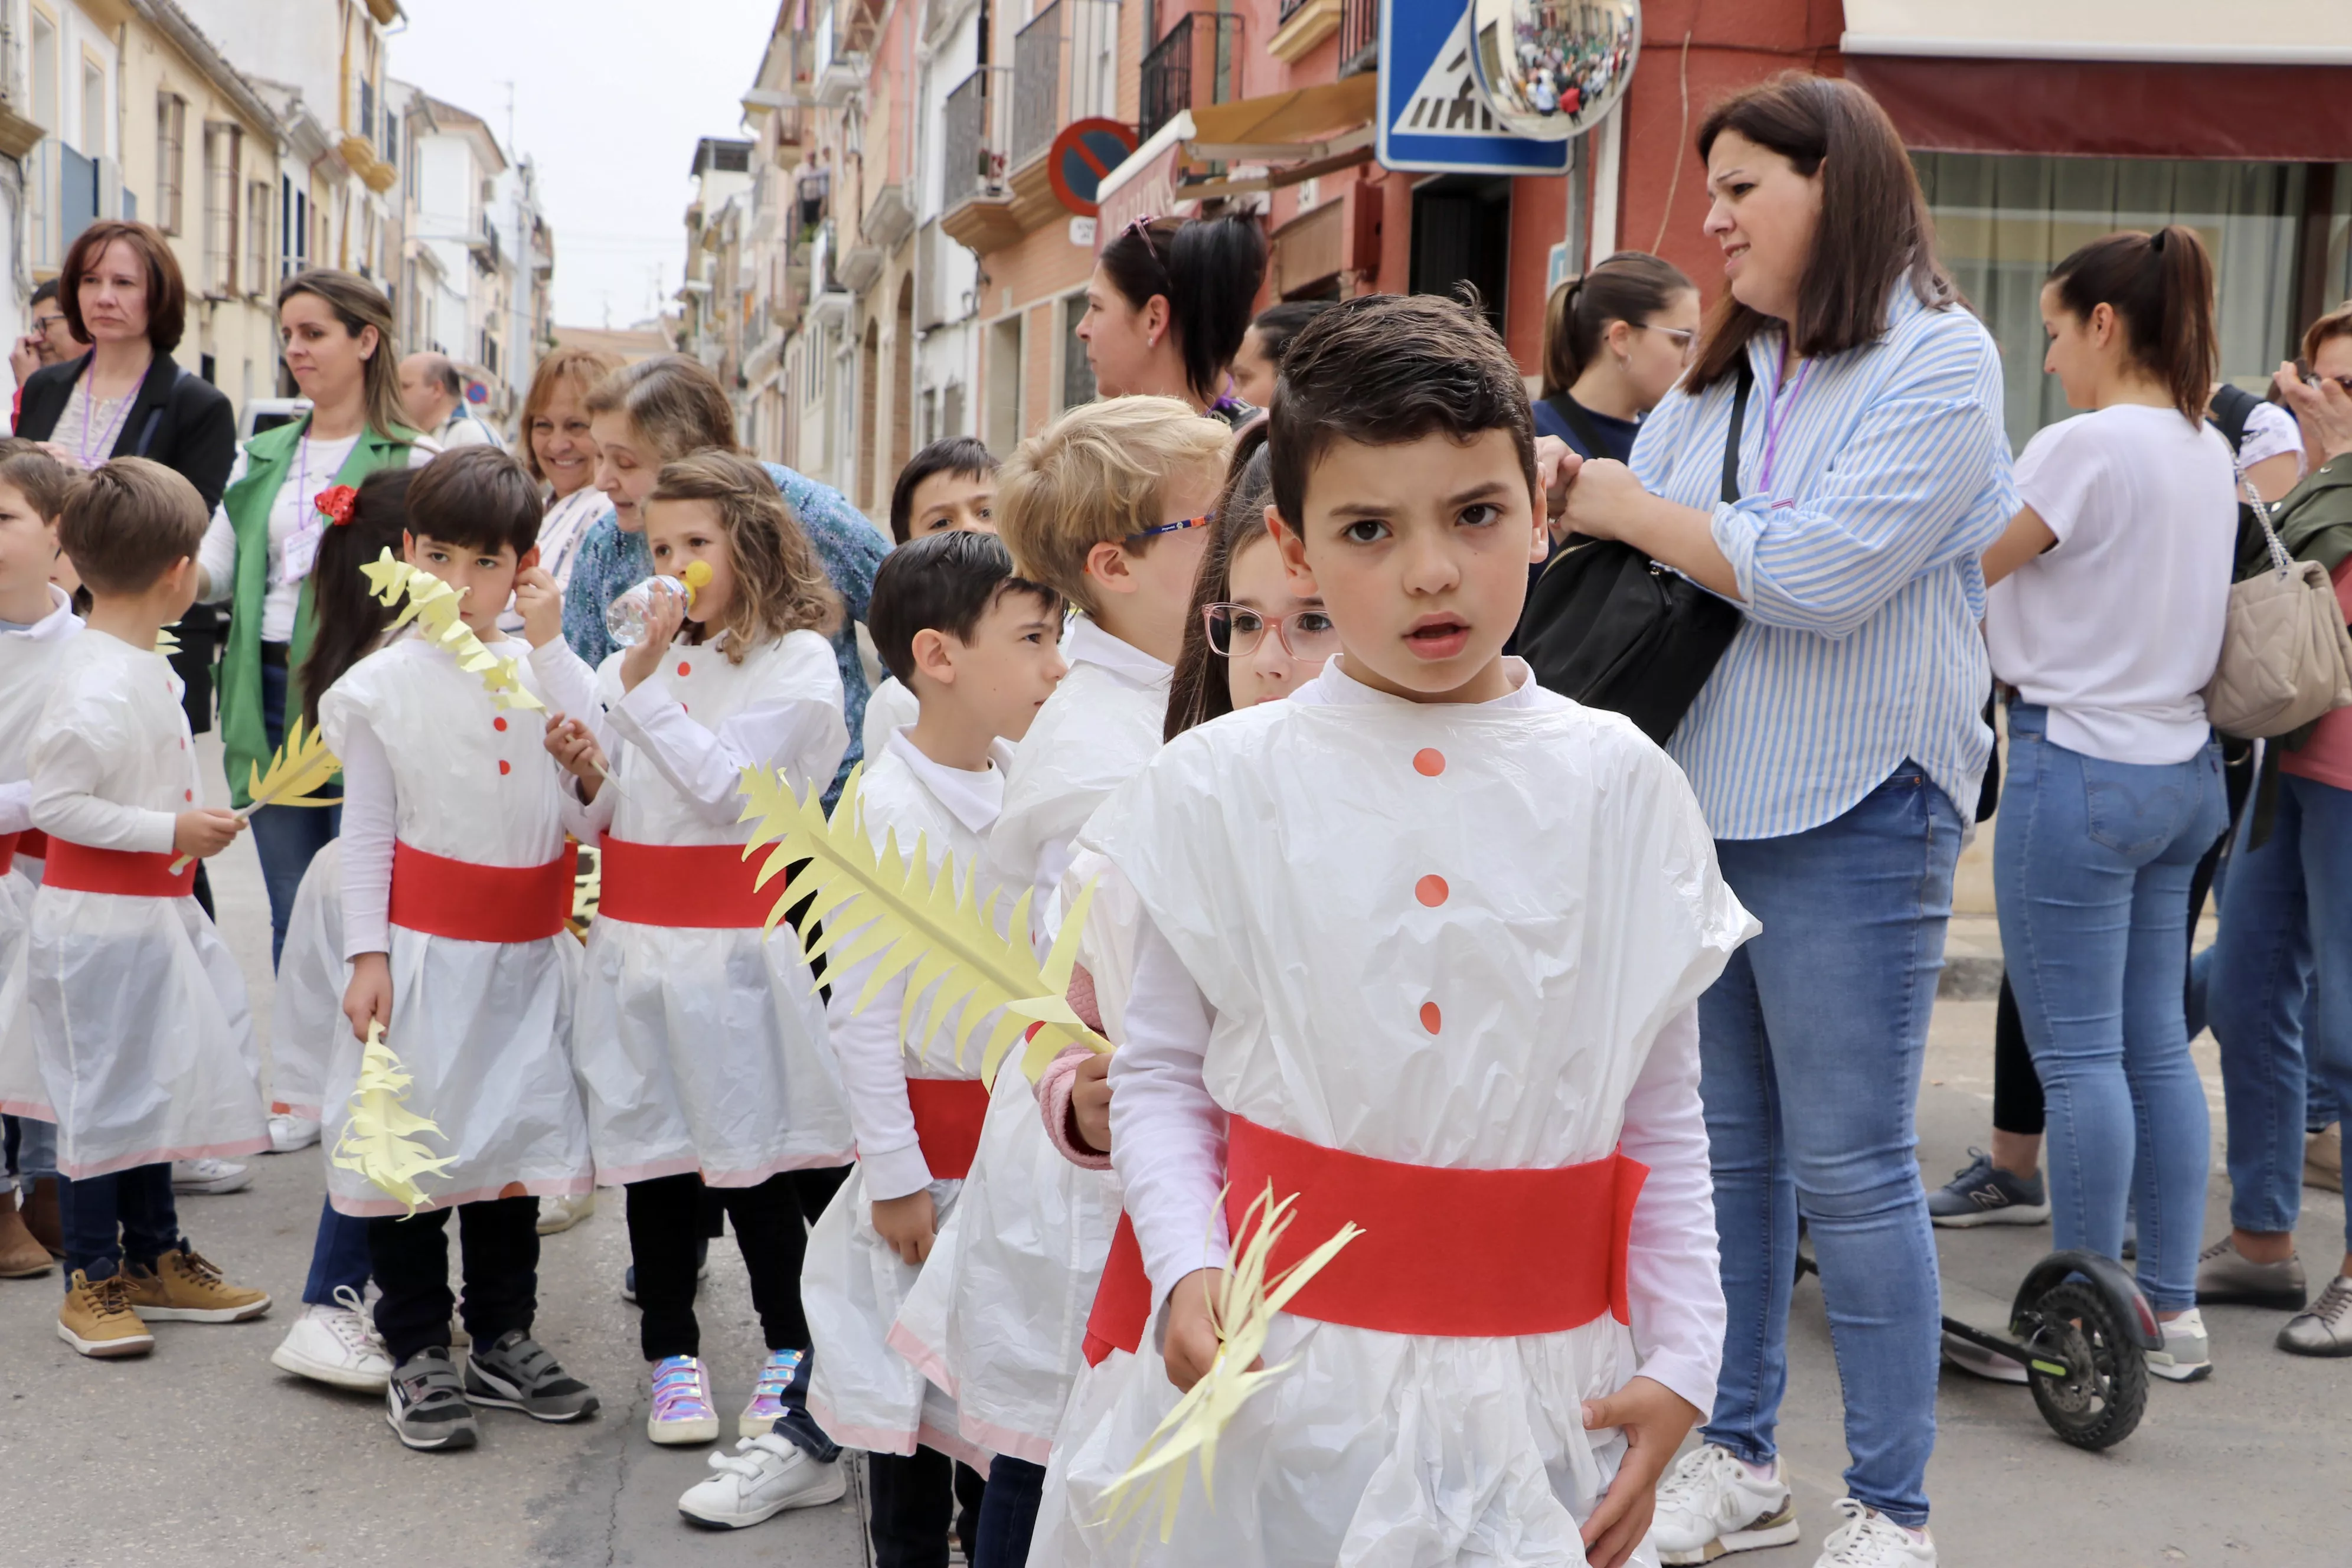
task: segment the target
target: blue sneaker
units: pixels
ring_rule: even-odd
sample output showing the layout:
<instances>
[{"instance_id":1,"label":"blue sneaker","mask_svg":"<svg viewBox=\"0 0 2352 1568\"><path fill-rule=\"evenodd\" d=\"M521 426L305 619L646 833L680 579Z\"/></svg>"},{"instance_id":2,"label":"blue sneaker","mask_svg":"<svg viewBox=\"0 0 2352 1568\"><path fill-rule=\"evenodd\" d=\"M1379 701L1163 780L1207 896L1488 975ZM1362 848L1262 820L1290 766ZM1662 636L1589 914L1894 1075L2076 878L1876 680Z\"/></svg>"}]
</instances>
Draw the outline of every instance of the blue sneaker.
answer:
<instances>
[{"instance_id":1,"label":"blue sneaker","mask_svg":"<svg viewBox=\"0 0 2352 1568\"><path fill-rule=\"evenodd\" d=\"M2048 1223L2051 1212L2042 1176L2023 1179L1996 1168L1983 1150L1969 1148L1972 1163L1957 1173L1951 1182L1928 1195L1927 1204L1933 1225L1964 1229L1987 1225L2037 1225Z\"/></svg>"}]
</instances>

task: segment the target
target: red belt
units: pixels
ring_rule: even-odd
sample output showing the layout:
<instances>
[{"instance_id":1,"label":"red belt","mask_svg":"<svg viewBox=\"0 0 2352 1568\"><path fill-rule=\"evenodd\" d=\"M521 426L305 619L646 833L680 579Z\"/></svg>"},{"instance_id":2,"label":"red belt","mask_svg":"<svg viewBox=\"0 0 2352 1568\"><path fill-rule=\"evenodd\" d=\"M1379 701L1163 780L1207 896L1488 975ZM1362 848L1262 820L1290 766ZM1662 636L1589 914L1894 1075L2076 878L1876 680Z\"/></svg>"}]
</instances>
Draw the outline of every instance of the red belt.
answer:
<instances>
[{"instance_id":1,"label":"red belt","mask_svg":"<svg viewBox=\"0 0 2352 1568\"><path fill-rule=\"evenodd\" d=\"M47 840L44 885L63 889L143 897L178 897L192 894L197 861L192 859L175 875L171 867L180 858L173 852L150 853L103 849L60 838ZM16 848L29 854L20 837Z\"/></svg>"},{"instance_id":2,"label":"red belt","mask_svg":"<svg viewBox=\"0 0 2352 1568\"><path fill-rule=\"evenodd\" d=\"M568 842L558 858L539 866L520 868L489 866L439 857L395 840L389 902L390 923L425 933L476 942L522 943L562 933L572 904L577 846Z\"/></svg>"},{"instance_id":3,"label":"red belt","mask_svg":"<svg viewBox=\"0 0 2352 1568\"><path fill-rule=\"evenodd\" d=\"M0 876L5 876L11 868L22 836L20 832L0 836Z\"/></svg>"},{"instance_id":4,"label":"red belt","mask_svg":"<svg viewBox=\"0 0 2352 1568\"><path fill-rule=\"evenodd\" d=\"M710 929L762 929L785 884L779 880L757 889L753 884L764 858L746 859L739 844L674 846L643 844L606 837L602 840L599 867L598 914L618 920L659 927Z\"/></svg>"},{"instance_id":5,"label":"red belt","mask_svg":"<svg viewBox=\"0 0 2352 1568\"><path fill-rule=\"evenodd\" d=\"M1227 1219L1237 1229L1249 1205L1271 1183L1277 1198L1297 1193L1293 1223L1272 1251L1269 1273L1297 1263L1351 1219L1369 1227L1295 1296L1286 1310L1300 1317L1396 1333L1452 1337L1510 1337L1562 1331L1609 1315L1629 1321L1625 1265L1633 1211L1649 1168L1621 1154L1561 1169L1469 1170L1418 1166L1332 1150L1233 1117L1229 1128ZM1139 1345L1153 1298L1131 1226L1123 1215L1088 1324L1086 1350L1089 1361Z\"/></svg>"},{"instance_id":6,"label":"red belt","mask_svg":"<svg viewBox=\"0 0 2352 1568\"><path fill-rule=\"evenodd\" d=\"M40 830L27 828L17 835L16 853L28 858L44 858L49 853L47 836Z\"/></svg>"},{"instance_id":7,"label":"red belt","mask_svg":"<svg viewBox=\"0 0 2352 1568\"><path fill-rule=\"evenodd\" d=\"M987 1087L976 1079L908 1079L907 1084L909 1105L915 1119L919 1142L930 1173L934 1180L962 1180L971 1173L991 1098Z\"/></svg>"}]
</instances>

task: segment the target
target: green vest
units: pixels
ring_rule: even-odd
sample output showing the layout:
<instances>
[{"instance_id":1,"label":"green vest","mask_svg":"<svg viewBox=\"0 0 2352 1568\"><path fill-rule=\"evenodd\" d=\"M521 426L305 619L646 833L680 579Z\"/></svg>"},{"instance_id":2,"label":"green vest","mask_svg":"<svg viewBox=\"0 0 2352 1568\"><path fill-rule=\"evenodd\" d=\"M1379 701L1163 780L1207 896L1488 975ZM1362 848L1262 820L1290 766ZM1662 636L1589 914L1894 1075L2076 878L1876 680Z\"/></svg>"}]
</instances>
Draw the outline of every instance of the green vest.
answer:
<instances>
[{"instance_id":1,"label":"green vest","mask_svg":"<svg viewBox=\"0 0 2352 1568\"><path fill-rule=\"evenodd\" d=\"M283 486L291 480L298 447L308 427L307 418L266 430L246 443L246 473L224 491L221 503L234 530L236 543L231 603L231 622L220 675L219 709L226 763L234 806L249 804L247 782L254 768L266 769L272 752L264 715L260 631L268 588L269 514ZM370 473L408 462L413 439L383 436L365 428L339 471L320 486L356 485ZM289 655L286 715L299 716L303 700L298 675L312 639L310 586L307 579L301 586Z\"/></svg>"}]
</instances>

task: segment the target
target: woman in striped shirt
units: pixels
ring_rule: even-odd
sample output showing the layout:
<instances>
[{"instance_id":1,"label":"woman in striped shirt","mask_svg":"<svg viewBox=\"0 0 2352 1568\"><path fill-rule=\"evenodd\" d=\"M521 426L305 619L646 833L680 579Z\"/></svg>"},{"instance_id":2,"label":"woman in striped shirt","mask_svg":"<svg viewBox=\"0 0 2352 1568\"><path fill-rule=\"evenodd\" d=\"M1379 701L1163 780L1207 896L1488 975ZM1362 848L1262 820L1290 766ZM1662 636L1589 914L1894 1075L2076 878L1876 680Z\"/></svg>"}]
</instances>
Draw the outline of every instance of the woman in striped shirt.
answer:
<instances>
[{"instance_id":1,"label":"woman in striped shirt","mask_svg":"<svg viewBox=\"0 0 2352 1568\"><path fill-rule=\"evenodd\" d=\"M1699 134L1727 282L1691 372L1645 421L1630 462L1572 463L1564 526L1627 542L1743 608L1746 622L1669 743L1706 812L1725 878L1765 927L1700 1003L1704 1084L1729 1323L1723 1372L1704 1441L1660 1487L1655 1541L1666 1563L1799 1538L1775 1443L1799 1215L1814 1237L1845 1398L1848 1497L1822 1562L1932 1566L1924 1472L1933 1444L1938 1346L1937 1260L1914 1152L1916 1096L1965 818L1990 754L1980 556L2015 510L1997 348L1935 260L1926 205L1899 136L1869 95L1844 82L1791 75L1744 90L1712 110ZM1742 364L1753 376L1739 455L1740 500L1719 502L1723 451Z\"/></svg>"}]
</instances>

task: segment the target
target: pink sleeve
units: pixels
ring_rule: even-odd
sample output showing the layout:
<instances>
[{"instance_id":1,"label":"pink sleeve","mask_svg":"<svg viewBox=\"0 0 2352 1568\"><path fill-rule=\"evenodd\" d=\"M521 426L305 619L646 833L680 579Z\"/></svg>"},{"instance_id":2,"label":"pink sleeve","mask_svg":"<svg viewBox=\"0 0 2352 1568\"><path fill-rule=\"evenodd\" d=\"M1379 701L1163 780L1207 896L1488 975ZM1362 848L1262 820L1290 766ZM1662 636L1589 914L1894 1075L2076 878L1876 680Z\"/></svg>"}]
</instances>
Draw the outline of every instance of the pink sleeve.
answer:
<instances>
[{"instance_id":1,"label":"pink sleeve","mask_svg":"<svg viewBox=\"0 0 2352 1568\"><path fill-rule=\"evenodd\" d=\"M1093 1053L1085 1046L1071 1046L1055 1058L1034 1086L1047 1133L1055 1147L1073 1163L1089 1170L1111 1169L1110 1156L1097 1152L1085 1142L1076 1127L1072 1103L1074 1081L1079 1065Z\"/></svg>"}]
</instances>

